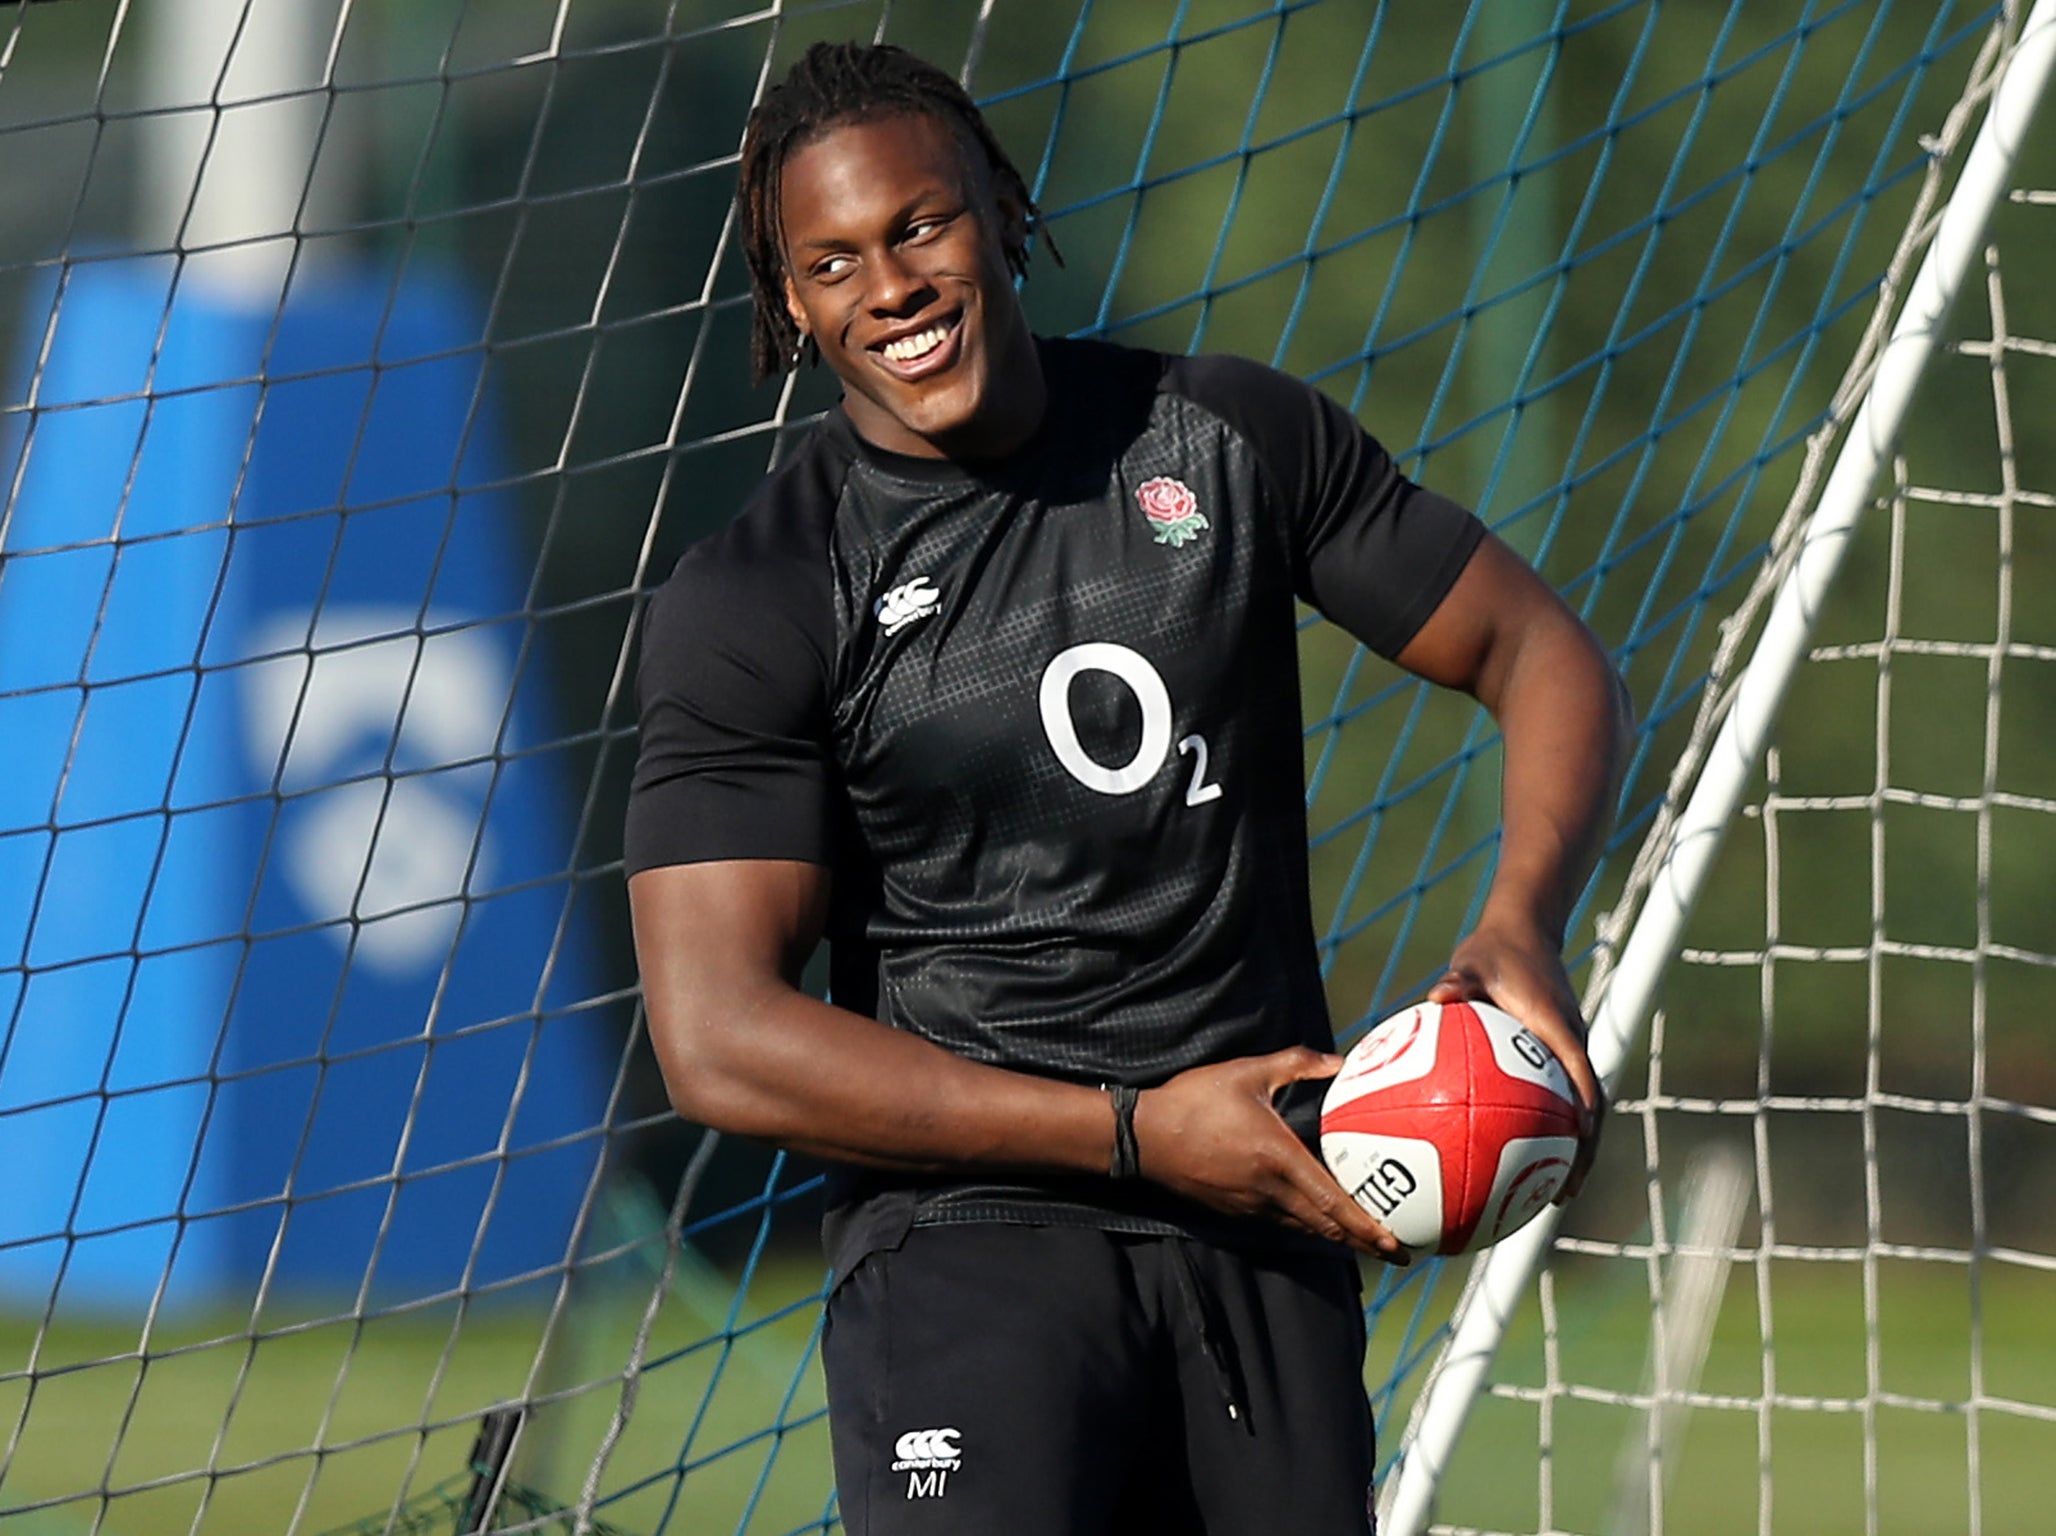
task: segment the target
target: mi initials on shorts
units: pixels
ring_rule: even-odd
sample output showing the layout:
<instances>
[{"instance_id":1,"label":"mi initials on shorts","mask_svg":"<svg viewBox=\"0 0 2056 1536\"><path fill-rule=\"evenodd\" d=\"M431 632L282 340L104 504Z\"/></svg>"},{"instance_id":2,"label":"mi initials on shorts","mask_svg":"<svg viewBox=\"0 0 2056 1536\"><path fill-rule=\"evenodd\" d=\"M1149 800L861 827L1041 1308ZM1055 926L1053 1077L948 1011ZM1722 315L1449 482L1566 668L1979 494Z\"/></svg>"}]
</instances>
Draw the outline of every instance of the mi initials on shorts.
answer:
<instances>
[{"instance_id":1,"label":"mi initials on shorts","mask_svg":"<svg viewBox=\"0 0 2056 1536\"><path fill-rule=\"evenodd\" d=\"M899 1436L895 1443L896 1459L892 1466L893 1473L908 1473L907 1498L939 1497L946 1493L948 1475L961 1469L962 1460L957 1448L959 1431L954 1428L912 1430Z\"/></svg>"}]
</instances>

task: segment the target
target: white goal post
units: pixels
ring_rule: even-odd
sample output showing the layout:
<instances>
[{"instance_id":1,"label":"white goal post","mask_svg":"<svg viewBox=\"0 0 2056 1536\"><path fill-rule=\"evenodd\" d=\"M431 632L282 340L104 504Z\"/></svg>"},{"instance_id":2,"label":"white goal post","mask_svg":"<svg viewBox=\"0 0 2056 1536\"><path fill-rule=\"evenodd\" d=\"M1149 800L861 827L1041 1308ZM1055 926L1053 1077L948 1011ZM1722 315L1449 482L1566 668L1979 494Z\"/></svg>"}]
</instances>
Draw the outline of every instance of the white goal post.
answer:
<instances>
[{"instance_id":1,"label":"white goal post","mask_svg":"<svg viewBox=\"0 0 2056 1536\"><path fill-rule=\"evenodd\" d=\"M1925 253L1840 440L1833 467L1810 512L1792 526L1767 574L1775 579L1774 595L1750 659L1701 725L1712 724L1711 738L1694 758L1701 766L1679 813L1660 822L1642 856L1654 863L1616 962L1599 974L1589 999L1592 1062L1609 1085L1627 1068L1717 854L1766 752L1793 674L1806 658L1829 589L1890 465L1906 413L1964 283L1972 280L1988 219L2007 189L2056 65L2056 0L2037 0L1996 69L1989 107L1926 244ZM1427 1527L1433 1502L1470 1408L1483 1390L1498 1346L1561 1221L1559 1207L1478 1258L1458 1308L1453 1330L1415 1408L1395 1474L1383 1494L1380 1528L1385 1536L1418 1536Z\"/></svg>"}]
</instances>

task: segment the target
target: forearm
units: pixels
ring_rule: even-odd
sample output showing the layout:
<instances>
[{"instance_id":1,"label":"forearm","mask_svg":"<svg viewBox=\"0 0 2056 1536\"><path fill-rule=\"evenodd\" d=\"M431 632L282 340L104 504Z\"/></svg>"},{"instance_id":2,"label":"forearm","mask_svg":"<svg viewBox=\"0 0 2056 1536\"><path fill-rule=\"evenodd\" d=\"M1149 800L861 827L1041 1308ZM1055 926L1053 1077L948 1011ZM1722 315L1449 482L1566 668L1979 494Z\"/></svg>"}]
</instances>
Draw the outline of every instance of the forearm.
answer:
<instances>
[{"instance_id":1,"label":"forearm","mask_svg":"<svg viewBox=\"0 0 2056 1536\"><path fill-rule=\"evenodd\" d=\"M1605 840L1625 761L1629 716L1626 692L1602 645L1570 608L1505 544L1488 535L1434 614L1398 657L1402 666L1431 681L1471 693L1494 715L1504 739L1502 838L1496 873L1479 927L1520 927L1525 939L1561 949L1572 907Z\"/></svg>"},{"instance_id":2,"label":"forearm","mask_svg":"<svg viewBox=\"0 0 2056 1536\"><path fill-rule=\"evenodd\" d=\"M789 987L725 988L716 985L665 1004L652 1000L652 1031L674 1108L694 1121L828 1159L916 1171L976 1168L1105 1173L1113 1147L1113 1115L1107 1093L967 1061L919 1037L822 1002Z\"/></svg>"},{"instance_id":3,"label":"forearm","mask_svg":"<svg viewBox=\"0 0 2056 1536\"><path fill-rule=\"evenodd\" d=\"M1571 621L1547 626L1522 644L1507 661L1504 677L1488 678L1479 693L1497 717L1504 739L1502 843L1482 922L1510 919L1532 924L1560 949L1573 906L1592 869L1610 826L1625 759L1630 719L1625 692L1608 658L1584 628Z\"/></svg>"},{"instance_id":4,"label":"forearm","mask_svg":"<svg viewBox=\"0 0 2056 1536\"><path fill-rule=\"evenodd\" d=\"M1609 827L1623 769L1630 725L1626 691L1604 650L1588 629L1511 551L1488 539L1435 617L1402 658L1423 675L1471 691L1494 715L1504 739L1502 837L1494 878L1477 926L1457 945L1448 968L1427 993L1434 1002L1486 999L1506 1009L1539 1035L1562 1060L1585 1108L1582 1148L1566 1191L1576 1191L1590 1162L1605 1099L1584 1047L1585 1029L1561 954L1573 905L1588 878Z\"/></svg>"}]
</instances>

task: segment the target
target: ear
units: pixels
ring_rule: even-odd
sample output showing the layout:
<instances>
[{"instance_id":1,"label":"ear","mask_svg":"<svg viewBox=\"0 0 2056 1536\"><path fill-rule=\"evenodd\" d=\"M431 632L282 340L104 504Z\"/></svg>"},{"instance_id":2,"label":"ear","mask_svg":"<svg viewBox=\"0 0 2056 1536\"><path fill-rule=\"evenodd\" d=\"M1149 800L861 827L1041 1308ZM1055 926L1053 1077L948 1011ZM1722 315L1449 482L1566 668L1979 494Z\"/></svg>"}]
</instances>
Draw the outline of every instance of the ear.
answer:
<instances>
[{"instance_id":1,"label":"ear","mask_svg":"<svg viewBox=\"0 0 2056 1536\"><path fill-rule=\"evenodd\" d=\"M787 313L800 334L800 339L804 342L808 333L808 326L805 313L799 301L796 287L789 273L783 279L784 300Z\"/></svg>"},{"instance_id":2,"label":"ear","mask_svg":"<svg viewBox=\"0 0 2056 1536\"><path fill-rule=\"evenodd\" d=\"M1026 202L1009 188L995 187L993 193L994 205L999 217L999 232L1002 248L1011 255L1025 251L1029 237L1030 221Z\"/></svg>"}]
</instances>

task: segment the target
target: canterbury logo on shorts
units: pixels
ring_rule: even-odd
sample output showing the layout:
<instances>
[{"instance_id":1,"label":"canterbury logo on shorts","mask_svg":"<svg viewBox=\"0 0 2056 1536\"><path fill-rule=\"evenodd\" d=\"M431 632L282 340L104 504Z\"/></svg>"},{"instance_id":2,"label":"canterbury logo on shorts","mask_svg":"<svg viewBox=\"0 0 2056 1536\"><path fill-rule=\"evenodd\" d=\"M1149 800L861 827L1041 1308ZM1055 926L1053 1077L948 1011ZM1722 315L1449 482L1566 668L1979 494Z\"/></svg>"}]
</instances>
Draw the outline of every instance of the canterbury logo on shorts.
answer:
<instances>
[{"instance_id":1,"label":"canterbury logo on shorts","mask_svg":"<svg viewBox=\"0 0 2056 1536\"><path fill-rule=\"evenodd\" d=\"M895 1443L896 1460L892 1467L893 1472L937 1468L956 1471L962 1463L957 1443L961 1431L952 1428L914 1430L900 1435Z\"/></svg>"}]
</instances>

